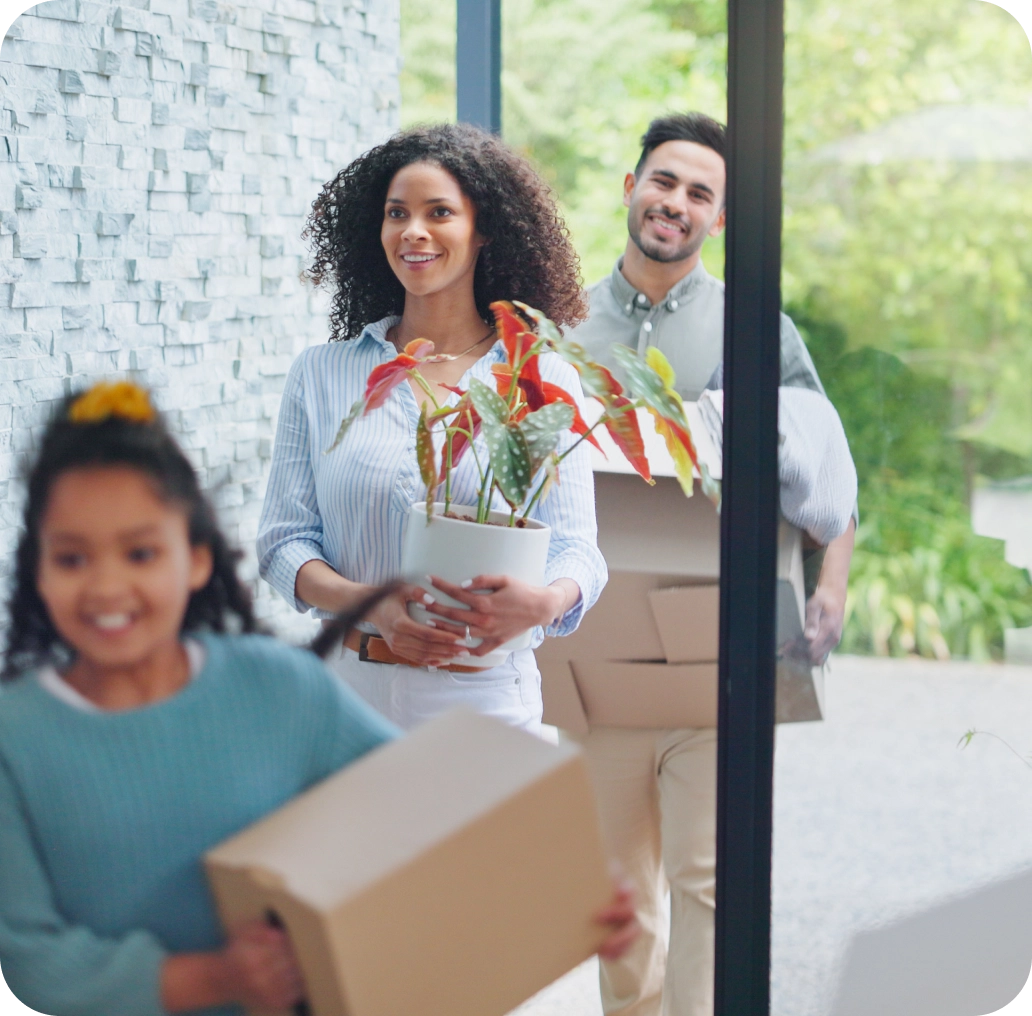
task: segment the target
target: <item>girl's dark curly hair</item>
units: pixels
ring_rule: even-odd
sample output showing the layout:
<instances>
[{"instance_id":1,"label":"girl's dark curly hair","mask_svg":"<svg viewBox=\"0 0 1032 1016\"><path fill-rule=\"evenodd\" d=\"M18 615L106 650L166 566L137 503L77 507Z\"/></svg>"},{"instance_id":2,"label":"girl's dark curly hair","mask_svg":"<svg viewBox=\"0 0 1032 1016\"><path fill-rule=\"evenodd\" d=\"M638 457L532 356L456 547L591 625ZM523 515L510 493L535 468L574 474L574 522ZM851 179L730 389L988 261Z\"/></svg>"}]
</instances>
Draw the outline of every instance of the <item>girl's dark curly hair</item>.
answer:
<instances>
[{"instance_id":1,"label":"girl's dark curly hair","mask_svg":"<svg viewBox=\"0 0 1032 1016\"><path fill-rule=\"evenodd\" d=\"M68 417L71 406L82 392L64 399L42 437L39 453L28 474L23 532L17 549L14 585L7 604L9 633L0 680L9 681L28 670L70 657L71 648L63 645L36 587L40 550L40 528L54 484L64 473L75 469L125 466L139 471L150 479L162 500L181 506L187 515L191 545L208 545L213 559L213 572L206 586L190 595L182 626L183 631L202 629L225 632L229 618L235 616L237 629L246 632L258 630L249 593L237 577L235 567L239 553L233 550L219 529L212 506L200 489L195 471L159 416L147 424L113 416L96 423L71 422Z\"/></svg>"},{"instance_id":2,"label":"girl's dark curly hair","mask_svg":"<svg viewBox=\"0 0 1032 1016\"><path fill-rule=\"evenodd\" d=\"M481 250L474 275L474 293L478 311L487 323L493 320L488 305L497 300L518 300L538 309L558 324L572 326L585 318L587 310L579 279L579 261L549 188L528 163L494 135L463 123L416 127L400 133L356 159L324 186L314 205L303 237L312 240L314 257L307 274L318 286L329 281L334 290L330 319L332 340L355 338L367 324L403 311L405 291L389 264L380 240L386 194L396 172L414 162L429 162L447 170L474 205L478 232L487 242Z\"/></svg>"}]
</instances>

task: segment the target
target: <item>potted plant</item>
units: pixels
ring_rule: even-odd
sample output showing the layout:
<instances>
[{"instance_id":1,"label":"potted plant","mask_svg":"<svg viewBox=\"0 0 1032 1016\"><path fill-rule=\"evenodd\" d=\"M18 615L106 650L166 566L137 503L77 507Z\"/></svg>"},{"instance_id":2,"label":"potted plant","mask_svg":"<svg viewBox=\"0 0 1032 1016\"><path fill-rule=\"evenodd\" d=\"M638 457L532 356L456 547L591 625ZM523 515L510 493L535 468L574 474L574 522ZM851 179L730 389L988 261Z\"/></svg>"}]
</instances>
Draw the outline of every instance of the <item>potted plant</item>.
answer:
<instances>
[{"instance_id":1,"label":"potted plant","mask_svg":"<svg viewBox=\"0 0 1032 1016\"><path fill-rule=\"evenodd\" d=\"M421 365L451 358L434 352L433 343L422 338L409 343L395 359L372 370L365 391L340 426L331 451L355 421L383 405L395 387L411 378L428 396L417 423L415 449L427 498L413 505L403 547L402 572L414 582L425 584L430 573L457 583L479 574L505 574L539 586L544 583L550 528L529 515L559 480L561 463L582 441L596 442L592 431L603 426L634 468L648 483L653 483L636 411L648 410L672 457L682 489L691 497L694 465L710 497L718 489L697 456L671 367L661 352L651 347L643 360L626 347L617 346L613 351L627 379L627 392L608 369L590 359L580 345L563 337L552 321L524 304L501 301L491 305L497 333L506 348L506 363L493 366L494 388L474 377L467 389L449 388L456 398L442 405L420 371ZM589 426L571 394L541 378L538 359L544 352L556 353L576 369L585 395L601 403L601 415ZM479 480L475 505L454 505L451 479L454 470L465 455L472 455ZM512 650L529 646L530 632L483 657L485 667L502 663ZM423 606L410 604L412 617L426 622L430 616ZM560 452L560 438L568 430L577 438ZM434 597L463 607L434 589ZM494 508L500 500L508 509Z\"/></svg>"}]
</instances>

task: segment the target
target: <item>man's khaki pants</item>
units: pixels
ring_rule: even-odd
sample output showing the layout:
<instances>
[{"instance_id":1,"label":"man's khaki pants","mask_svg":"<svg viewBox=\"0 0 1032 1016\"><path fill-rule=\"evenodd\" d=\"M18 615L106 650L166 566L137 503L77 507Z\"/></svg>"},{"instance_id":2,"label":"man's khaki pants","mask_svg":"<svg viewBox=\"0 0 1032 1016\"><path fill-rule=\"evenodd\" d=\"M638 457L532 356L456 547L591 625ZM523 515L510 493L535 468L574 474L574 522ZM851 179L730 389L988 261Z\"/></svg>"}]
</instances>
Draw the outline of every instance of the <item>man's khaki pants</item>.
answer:
<instances>
[{"instance_id":1,"label":"man's khaki pants","mask_svg":"<svg viewBox=\"0 0 1032 1016\"><path fill-rule=\"evenodd\" d=\"M597 795L604 836L611 854L619 859L636 890L642 934L633 948L619 961L602 961L599 973L604 1013L625 1016L713 1016L716 791L716 730L650 730L596 728L579 740L584 748ZM663 902L667 885L671 893L669 947Z\"/></svg>"}]
</instances>

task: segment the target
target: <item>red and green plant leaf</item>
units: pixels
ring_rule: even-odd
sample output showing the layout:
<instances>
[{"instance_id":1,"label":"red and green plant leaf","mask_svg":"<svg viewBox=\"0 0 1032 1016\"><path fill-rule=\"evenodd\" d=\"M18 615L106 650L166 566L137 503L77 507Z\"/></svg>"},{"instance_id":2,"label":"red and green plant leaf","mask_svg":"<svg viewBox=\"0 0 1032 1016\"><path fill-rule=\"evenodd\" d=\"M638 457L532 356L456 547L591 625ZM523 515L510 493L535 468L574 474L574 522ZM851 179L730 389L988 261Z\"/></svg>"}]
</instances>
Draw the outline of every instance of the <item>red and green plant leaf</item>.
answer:
<instances>
[{"instance_id":1,"label":"red and green plant leaf","mask_svg":"<svg viewBox=\"0 0 1032 1016\"><path fill-rule=\"evenodd\" d=\"M654 484L652 477L636 412L631 401L622 396L615 396L605 401L606 414L604 418L604 424L611 437L632 466L648 483Z\"/></svg>"},{"instance_id":2,"label":"red and green plant leaf","mask_svg":"<svg viewBox=\"0 0 1032 1016\"><path fill-rule=\"evenodd\" d=\"M548 382L541 382L541 390L544 400L543 405L549 405L560 402L567 404L574 410L573 420L569 429L580 436L586 435L586 439L601 452L603 451L594 436L589 433L590 429L580 412L575 399L561 387ZM499 393L507 401L511 393L512 375L511 370L504 365L499 364L492 367ZM535 408L528 397L528 405ZM523 388L522 378L519 384Z\"/></svg>"},{"instance_id":3,"label":"red and green plant leaf","mask_svg":"<svg viewBox=\"0 0 1032 1016\"><path fill-rule=\"evenodd\" d=\"M686 495L692 496L693 486L692 467L698 468L698 458L680 396L673 387L675 376L672 368L663 353L654 347L649 349L643 361L625 346L615 346L612 353L625 373L629 390L634 397L641 400L655 419L657 432L662 436L673 460L679 481Z\"/></svg>"},{"instance_id":4,"label":"red and green plant leaf","mask_svg":"<svg viewBox=\"0 0 1032 1016\"><path fill-rule=\"evenodd\" d=\"M623 394L623 388L610 371L590 358L585 350L577 343L561 338L550 342L551 349L577 370L585 394L604 403L607 398Z\"/></svg>"},{"instance_id":5,"label":"red and green plant leaf","mask_svg":"<svg viewBox=\"0 0 1032 1016\"><path fill-rule=\"evenodd\" d=\"M496 301L489 306L495 317L496 330L501 339L506 350L509 366L514 372L519 363L539 341L538 336L528 328L527 322L517 311L514 305L508 301Z\"/></svg>"},{"instance_id":6,"label":"red and green plant leaf","mask_svg":"<svg viewBox=\"0 0 1032 1016\"><path fill-rule=\"evenodd\" d=\"M423 403L416 428L416 451L420 476L427 489L427 518L431 517L437 483L437 472L432 434L427 418L427 405Z\"/></svg>"},{"instance_id":7,"label":"red and green plant leaf","mask_svg":"<svg viewBox=\"0 0 1032 1016\"><path fill-rule=\"evenodd\" d=\"M455 414L453 419L447 424L448 439L451 444L451 465L454 469L471 444L471 435L474 440L481 430L481 419L467 393L455 407L450 407ZM445 483L448 463L446 456L443 455L439 483Z\"/></svg>"}]
</instances>

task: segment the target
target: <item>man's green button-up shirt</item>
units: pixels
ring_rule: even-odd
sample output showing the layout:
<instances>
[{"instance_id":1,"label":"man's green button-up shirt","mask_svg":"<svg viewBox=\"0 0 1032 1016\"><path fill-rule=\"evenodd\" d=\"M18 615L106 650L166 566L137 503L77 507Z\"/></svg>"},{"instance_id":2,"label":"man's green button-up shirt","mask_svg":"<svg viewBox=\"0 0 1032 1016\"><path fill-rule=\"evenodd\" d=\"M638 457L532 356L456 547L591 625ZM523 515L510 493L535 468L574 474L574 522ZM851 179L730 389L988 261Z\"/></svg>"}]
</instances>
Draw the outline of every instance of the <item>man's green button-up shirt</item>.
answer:
<instances>
[{"instance_id":1,"label":"man's green button-up shirt","mask_svg":"<svg viewBox=\"0 0 1032 1016\"><path fill-rule=\"evenodd\" d=\"M649 346L657 347L668 358L676 375L676 387L684 399L695 401L707 387L722 387L724 311L724 284L709 274L701 262L683 279L677 283L660 303L652 304L646 295L636 290L622 274L620 259L610 275L589 288L590 317L569 334L596 360L614 369L611 347L619 342L641 353ZM781 314L781 385L807 388L825 394L816 370L802 339L790 318Z\"/></svg>"}]
</instances>

